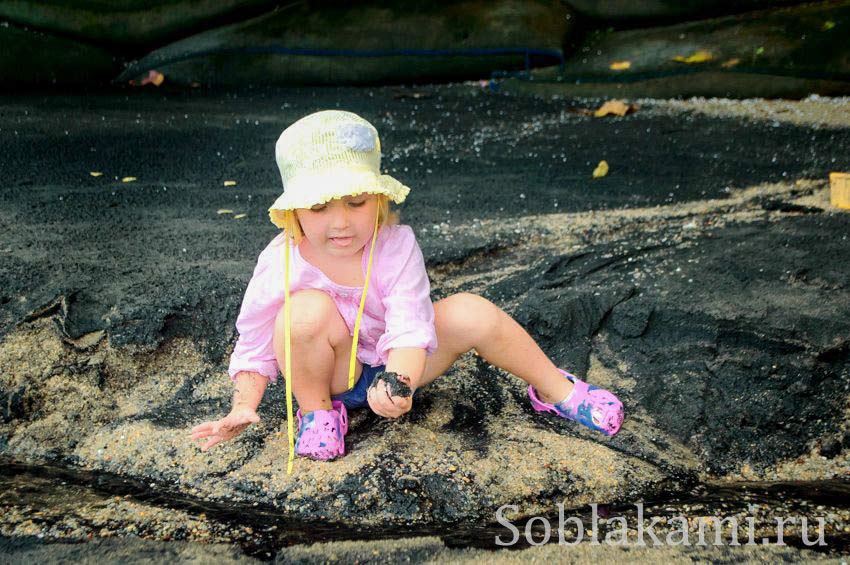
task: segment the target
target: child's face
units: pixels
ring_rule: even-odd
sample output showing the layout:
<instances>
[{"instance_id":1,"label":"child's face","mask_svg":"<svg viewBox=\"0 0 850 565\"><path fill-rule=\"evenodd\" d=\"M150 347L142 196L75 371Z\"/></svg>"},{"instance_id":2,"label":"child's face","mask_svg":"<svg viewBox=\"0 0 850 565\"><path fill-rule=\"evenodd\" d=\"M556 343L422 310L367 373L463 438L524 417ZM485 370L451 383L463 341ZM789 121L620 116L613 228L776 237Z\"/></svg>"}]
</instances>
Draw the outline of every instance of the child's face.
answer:
<instances>
[{"instance_id":1,"label":"child's face","mask_svg":"<svg viewBox=\"0 0 850 565\"><path fill-rule=\"evenodd\" d=\"M347 196L308 208L297 208L296 213L303 232L311 247L318 252L340 257L353 255L364 247L374 230L375 219L377 212L377 197L373 194L362 194L354 196ZM339 236L348 236L348 239L331 239Z\"/></svg>"}]
</instances>

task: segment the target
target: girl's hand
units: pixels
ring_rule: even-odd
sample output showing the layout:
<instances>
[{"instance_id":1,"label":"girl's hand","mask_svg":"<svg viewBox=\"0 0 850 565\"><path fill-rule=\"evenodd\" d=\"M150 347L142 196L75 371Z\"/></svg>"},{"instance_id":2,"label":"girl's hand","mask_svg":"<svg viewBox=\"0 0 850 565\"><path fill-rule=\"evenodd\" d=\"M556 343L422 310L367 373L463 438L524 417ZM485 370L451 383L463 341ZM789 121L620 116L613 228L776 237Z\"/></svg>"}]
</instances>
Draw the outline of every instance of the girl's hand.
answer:
<instances>
[{"instance_id":1,"label":"girl's hand","mask_svg":"<svg viewBox=\"0 0 850 565\"><path fill-rule=\"evenodd\" d=\"M367 400L371 409L378 415L389 418L398 418L412 409L412 395L415 389L410 384L410 379L405 375L399 375L397 378L407 384L410 390L410 396L394 396L391 389L386 380L377 377L367 391Z\"/></svg>"},{"instance_id":2,"label":"girl's hand","mask_svg":"<svg viewBox=\"0 0 850 565\"><path fill-rule=\"evenodd\" d=\"M254 410L247 408L234 408L228 415L221 419L200 424L192 428L190 437L193 441L200 439L207 439L206 443L201 446L201 451L206 451L220 442L229 440L243 432L250 424L257 423L261 420Z\"/></svg>"}]
</instances>

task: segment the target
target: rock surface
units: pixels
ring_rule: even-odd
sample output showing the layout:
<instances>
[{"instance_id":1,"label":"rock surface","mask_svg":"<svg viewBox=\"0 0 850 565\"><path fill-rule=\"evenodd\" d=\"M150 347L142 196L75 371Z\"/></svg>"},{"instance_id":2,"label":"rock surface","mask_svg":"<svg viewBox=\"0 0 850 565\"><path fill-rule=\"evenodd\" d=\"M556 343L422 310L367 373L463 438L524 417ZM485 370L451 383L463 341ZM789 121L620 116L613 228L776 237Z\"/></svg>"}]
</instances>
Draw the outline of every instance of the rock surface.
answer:
<instances>
[{"instance_id":1,"label":"rock surface","mask_svg":"<svg viewBox=\"0 0 850 565\"><path fill-rule=\"evenodd\" d=\"M677 0L569 0L569 5L583 15L599 20L612 22L645 25L649 22L674 21L715 17L729 13L737 13L773 7L783 4L802 3L786 0L689 0L685 1Z\"/></svg>"},{"instance_id":2,"label":"rock surface","mask_svg":"<svg viewBox=\"0 0 850 565\"><path fill-rule=\"evenodd\" d=\"M126 0L40 0L36 2L23 0L0 0L0 18L37 29L79 38L84 41L123 46L128 45L150 45L220 24L227 19L254 13L257 9L268 9L275 5L271 0L159 0L152 1Z\"/></svg>"},{"instance_id":3,"label":"rock surface","mask_svg":"<svg viewBox=\"0 0 850 565\"><path fill-rule=\"evenodd\" d=\"M103 81L114 77L119 65L117 61L108 51L96 46L46 33L12 25L7 22L0 22L0 79L6 88L24 85L82 84L94 81Z\"/></svg>"},{"instance_id":4,"label":"rock surface","mask_svg":"<svg viewBox=\"0 0 850 565\"><path fill-rule=\"evenodd\" d=\"M845 39L850 29L850 2L809 4L665 26L621 31L597 30L589 34L568 57L565 66L537 69L531 72L529 81L512 78L502 86L508 89L575 96L652 97L723 96L737 98L762 97L803 97L811 93L831 95L850 93L850 47Z\"/></svg>"},{"instance_id":5,"label":"rock surface","mask_svg":"<svg viewBox=\"0 0 850 565\"><path fill-rule=\"evenodd\" d=\"M562 59L562 42L571 29L568 8L559 2L502 0L495 2L469 0L450 4L408 3L397 5L382 3L358 3L354 5L326 5L320 10L309 4L301 3L248 20L208 31L165 46L130 64L118 80L128 80L156 68L174 82L228 85L366 84L455 80L489 76L493 69L523 69L527 50L542 51L549 63Z\"/></svg>"}]
</instances>

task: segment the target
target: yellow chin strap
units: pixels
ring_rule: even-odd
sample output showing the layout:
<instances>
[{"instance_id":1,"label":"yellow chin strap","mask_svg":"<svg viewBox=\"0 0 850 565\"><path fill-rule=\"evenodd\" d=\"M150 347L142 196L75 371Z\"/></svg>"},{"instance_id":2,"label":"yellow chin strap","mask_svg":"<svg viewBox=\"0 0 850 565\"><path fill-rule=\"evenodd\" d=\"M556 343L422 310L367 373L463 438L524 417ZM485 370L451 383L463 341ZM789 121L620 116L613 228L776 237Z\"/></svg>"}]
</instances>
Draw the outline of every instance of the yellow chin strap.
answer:
<instances>
[{"instance_id":1,"label":"yellow chin strap","mask_svg":"<svg viewBox=\"0 0 850 565\"><path fill-rule=\"evenodd\" d=\"M287 412L288 454L287 474L291 474L295 457L294 448L294 423L292 399L291 356L291 316L289 287L290 261L290 243L288 240L285 246L285 301L284 305L285 333L284 347L285 357L285 377ZM364 308L370 278L374 247L377 237L379 212L377 210L364 284L357 316L354 327L354 332L349 367L348 390L353 388L360 325Z\"/></svg>"}]
</instances>

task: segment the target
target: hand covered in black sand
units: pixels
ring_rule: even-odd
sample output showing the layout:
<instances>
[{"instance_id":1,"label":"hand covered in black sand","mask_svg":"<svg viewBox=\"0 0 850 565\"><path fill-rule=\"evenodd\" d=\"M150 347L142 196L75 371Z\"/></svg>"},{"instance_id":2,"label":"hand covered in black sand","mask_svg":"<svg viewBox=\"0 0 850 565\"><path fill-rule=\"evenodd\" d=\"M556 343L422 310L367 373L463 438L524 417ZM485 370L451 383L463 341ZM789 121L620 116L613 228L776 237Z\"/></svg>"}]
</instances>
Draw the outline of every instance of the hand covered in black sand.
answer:
<instances>
[{"instance_id":1,"label":"hand covered in black sand","mask_svg":"<svg viewBox=\"0 0 850 565\"><path fill-rule=\"evenodd\" d=\"M389 418L396 418L408 412L412 407L412 395L414 390L410 382L410 377L390 371L381 371L376 375L367 392L367 400L371 409L377 414Z\"/></svg>"}]
</instances>

